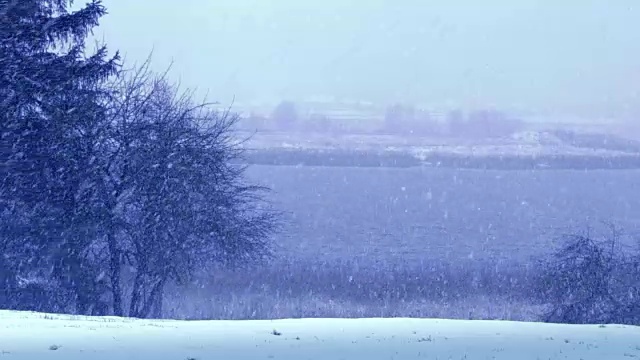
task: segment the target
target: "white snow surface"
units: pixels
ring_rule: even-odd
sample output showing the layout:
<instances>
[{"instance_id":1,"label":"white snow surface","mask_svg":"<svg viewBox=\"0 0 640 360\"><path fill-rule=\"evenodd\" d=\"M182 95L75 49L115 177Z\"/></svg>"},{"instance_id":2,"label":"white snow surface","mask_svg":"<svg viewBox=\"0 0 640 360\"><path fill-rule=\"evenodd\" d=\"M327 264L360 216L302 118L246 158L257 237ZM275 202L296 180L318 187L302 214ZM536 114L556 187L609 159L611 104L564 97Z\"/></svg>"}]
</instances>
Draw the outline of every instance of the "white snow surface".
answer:
<instances>
[{"instance_id":1,"label":"white snow surface","mask_svg":"<svg viewBox=\"0 0 640 360\"><path fill-rule=\"evenodd\" d=\"M64 359L69 360L89 359L93 360L114 359L162 360L265 359L364 359L368 360L409 359L596 359L600 360L631 359L640 357L640 327L613 325L567 325L497 321L475 321L403 318L331 319L298 319L247 321L204 321L148 320L108 317L90 317L10 311L0 311L0 360Z\"/></svg>"}]
</instances>

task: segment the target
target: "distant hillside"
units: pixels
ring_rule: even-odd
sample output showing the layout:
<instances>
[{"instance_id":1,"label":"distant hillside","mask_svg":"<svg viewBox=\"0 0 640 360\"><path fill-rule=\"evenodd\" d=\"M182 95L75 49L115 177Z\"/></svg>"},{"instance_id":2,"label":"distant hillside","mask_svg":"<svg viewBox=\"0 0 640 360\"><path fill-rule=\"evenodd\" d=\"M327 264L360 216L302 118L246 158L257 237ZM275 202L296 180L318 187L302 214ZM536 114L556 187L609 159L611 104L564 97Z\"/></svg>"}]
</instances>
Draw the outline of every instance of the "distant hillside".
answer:
<instances>
[{"instance_id":1,"label":"distant hillside","mask_svg":"<svg viewBox=\"0 0 640 360\"><path fill-rule=\"evenodd\" d=\"M564 131L528 132L519 133L507 138L475 140L454 139L404 138L393 136L371 135L341 135L311 134L307 135L286 133L257 134L244 145L247 149L246 161L253 164L292 165L409 167L415 166L517 169L525 168L540 169L575 168L604 169L640 168L640 142L614 136Z\"/></svg>"}]
</instances>

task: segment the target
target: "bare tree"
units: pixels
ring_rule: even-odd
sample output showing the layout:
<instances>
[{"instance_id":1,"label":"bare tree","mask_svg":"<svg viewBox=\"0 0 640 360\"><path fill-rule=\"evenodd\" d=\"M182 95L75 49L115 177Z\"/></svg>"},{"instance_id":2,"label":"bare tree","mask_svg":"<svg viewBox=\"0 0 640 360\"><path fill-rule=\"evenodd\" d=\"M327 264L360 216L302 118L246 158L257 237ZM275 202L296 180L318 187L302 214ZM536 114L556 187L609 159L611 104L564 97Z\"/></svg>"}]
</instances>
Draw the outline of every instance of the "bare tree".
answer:
<instances>
[{"instance_id":1,"label":"bare tree","mask_svg":"<svg viewBox=\"0 0 640 360\"><path fill-rule=\"evenodd\" d=\"M124 74L114 86L114 100L112 110L112 135L107 145L109 162L104 172L109 180L104 192L108 199L108 213L106 245L110 256L109 272L115 314L124 314L123 290L121 268L125 264L133 271L128 315L137 317L160 316L164 288L169 282L186 283L194 276L195 270L208 264L224 261L251 261L270 254L270 236L277 228L278 214L263 197L268 189L245 182L244 167L237 164L242 154L239 140L233 136L233 128L239 118L229 112L219 112L208 103L195 103L191 92L180 92L178 86L168 82L164 74L156 75L151 72L148 63Z\"/></svg>"}]
</instances>

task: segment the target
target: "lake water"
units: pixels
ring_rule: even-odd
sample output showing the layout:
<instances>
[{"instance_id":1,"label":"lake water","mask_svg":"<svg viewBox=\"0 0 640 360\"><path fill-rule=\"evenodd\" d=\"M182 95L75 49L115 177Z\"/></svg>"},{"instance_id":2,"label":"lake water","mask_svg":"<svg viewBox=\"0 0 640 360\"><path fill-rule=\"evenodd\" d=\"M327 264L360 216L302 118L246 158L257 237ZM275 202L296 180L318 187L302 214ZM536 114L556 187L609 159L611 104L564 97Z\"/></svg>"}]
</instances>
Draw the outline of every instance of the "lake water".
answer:
<instances>
[{"instance_id":1,"label":"lake water","mask_svg":"<svg viewBox=\"0 0 640 360\"><path fill-rule=\"evenodd\" d=\"M518 171L409 168L388 168L261 166L251 166L248 172L249 178L274 189L273 197L280 209L287 212L287 225L277 240L282 256L315 261L354 261L371 263L418 264L436 259L451 262L467 259L481 260L490 259L525 261L533 256L552 249L558 242L558 237L566 233L592 231L602 235L606 221L622 227L627 234L635 235L640 228L640 170L537 170Z\"/></svg>"}]
</instances>

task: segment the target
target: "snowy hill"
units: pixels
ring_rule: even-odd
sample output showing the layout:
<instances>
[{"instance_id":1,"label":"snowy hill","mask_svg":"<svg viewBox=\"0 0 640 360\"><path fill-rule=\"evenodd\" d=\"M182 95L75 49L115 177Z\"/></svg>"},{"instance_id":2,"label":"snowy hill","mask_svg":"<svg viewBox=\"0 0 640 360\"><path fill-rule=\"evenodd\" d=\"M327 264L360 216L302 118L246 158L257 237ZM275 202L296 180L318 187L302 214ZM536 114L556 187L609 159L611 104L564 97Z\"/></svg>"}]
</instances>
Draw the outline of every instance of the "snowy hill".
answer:
<instances>
[{"instance_id":1,"label":"snowy hill","mask_svg":"<svg viewBox=\"0 0 640 360\"><path fill-rule=\"evenodd\" d=\"M241 138L251 137L250 141L242 145L250 149L328 150L382 151L407 153L416 155L435 152L450 154L483 156L498 155L524 156L558 154L581 156L606 156L635 155L640 154L640 142L605 134L584 133L558 130L559 131L525 131L501 138L471 139L433 137L406 137L390 135L323 134L313 133L257 133L252 138L250 134L242 134Z\"/></svg>"},{"instance_id":2,"label":"snowy hill","mask_svg":"<svg viewBox=\"0 0 640 360\"><path fill-rule=\"evenodd\" d=\"M425 166L469 168L510 169L522 168L529 169L547 168L552 169L580 168L601 169L640 168L640 142L611 135L594 133L555 130L551 131L523 131L507 137L476 139L425 137L405 137L389 135L375 135L299 133L258 133L243 145L248 151L246 161L253 164L274 165L308 165L317 166L400 167Z\"/></svg>"},{"instance_id":3,"label":"snowy hill","mask_svg":"<svg viewBox=\"0 0 640 360\"><path fill-rule=\"evenodd\" d=\"M366 359L370 360L409 359L627 359L640 357L640 327L609 325L604 326L592 325L588 326L492 321L473 321L395 318L389 319L301 319L262 321L198 321L140 320L109 317L87 317L6 311L0 311L0 358L9 360L60 359L70 360L143 359L163 360L264 359Z\"/></svg>"}]
</instances>

